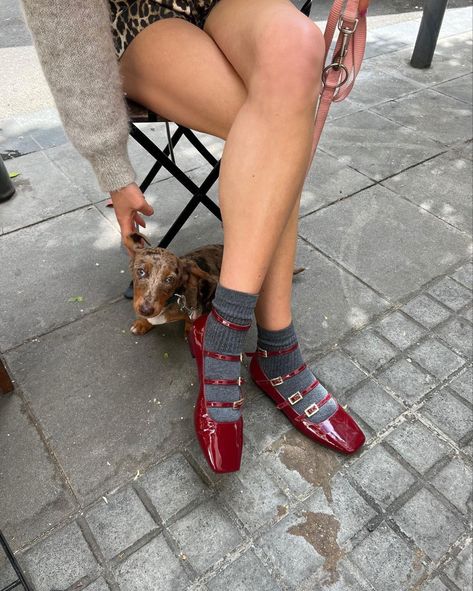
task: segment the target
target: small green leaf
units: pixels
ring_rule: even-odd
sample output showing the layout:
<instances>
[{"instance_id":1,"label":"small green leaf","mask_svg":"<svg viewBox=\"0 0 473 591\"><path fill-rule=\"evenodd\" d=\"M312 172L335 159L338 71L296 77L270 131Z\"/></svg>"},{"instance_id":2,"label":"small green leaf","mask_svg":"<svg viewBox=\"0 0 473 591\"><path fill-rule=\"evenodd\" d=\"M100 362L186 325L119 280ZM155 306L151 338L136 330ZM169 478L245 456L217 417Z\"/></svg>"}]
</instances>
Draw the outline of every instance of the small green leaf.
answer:
<instances>
[{"instance_id":1,"label":"small green leaf","mask_svg":"<svg viewBox=\"0 0 473 591\"><path fill-rule=\"evenodd\" d=\"M68 302L83 302L84 300L83 296L73 296L68 299Z\"/></svg>"},{"instance_id":2,"label":"small green leaf","mask_svg":"<svg viewBox=\"0 0 473 591\"><path fill-rule=\"evenodd\" d=\"M22 173L16 172L10 172L9 175L10 178L14 178L20 175Z\"/></svg>"}]
</instances>

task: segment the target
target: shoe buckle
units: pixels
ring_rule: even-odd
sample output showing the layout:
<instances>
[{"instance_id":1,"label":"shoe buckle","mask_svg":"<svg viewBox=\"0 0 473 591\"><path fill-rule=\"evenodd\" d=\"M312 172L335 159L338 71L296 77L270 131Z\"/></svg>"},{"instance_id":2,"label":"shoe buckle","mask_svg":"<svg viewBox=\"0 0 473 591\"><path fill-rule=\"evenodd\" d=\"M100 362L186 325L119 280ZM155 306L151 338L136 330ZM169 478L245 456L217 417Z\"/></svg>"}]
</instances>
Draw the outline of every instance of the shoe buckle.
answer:
<instances>
[{"instance_id":1,"label":"shoe buckle","mask_svg":"<svg viewBox=\"0 0 473 591\"><path fill-rule=\"evenodd\" d=\"M314 403L308 407L304 412L305 413L307 417L311 417L317 413L320 409L318 405L315 403Z\"/></svg>"},{"instance_id":2,"label":"shoe buckle","mask_svg":"<svg viewBox=\"0 0 473 591\"><path fill-rule=\"evenodd\" d=\"M295 392L295 393L288 397L288 400L291 405L293 405L300 401L303 397L300 391Z\"/></svg>"},{"instance_id":3,"label":"shoe buckle","mask_svg":"<svg viewBox=\"0 0 473 591\"><path fill-rule=\"evenodd\" d=\"M270 384L273 386L277 386L283 384L284 381L281 375L270 380Z\"/></svg>"},{"instance_id":4,"label":"shoe buckle","mask_svg":"<svg viewBox=\"0 0 473 591\"><path fill-rule=\"evenodd\" d=\"M233 409L237 410L240 409L243 404L244 400L243 398L242 398L234 402L233 403Z\"/></svg>"}]
</instances>

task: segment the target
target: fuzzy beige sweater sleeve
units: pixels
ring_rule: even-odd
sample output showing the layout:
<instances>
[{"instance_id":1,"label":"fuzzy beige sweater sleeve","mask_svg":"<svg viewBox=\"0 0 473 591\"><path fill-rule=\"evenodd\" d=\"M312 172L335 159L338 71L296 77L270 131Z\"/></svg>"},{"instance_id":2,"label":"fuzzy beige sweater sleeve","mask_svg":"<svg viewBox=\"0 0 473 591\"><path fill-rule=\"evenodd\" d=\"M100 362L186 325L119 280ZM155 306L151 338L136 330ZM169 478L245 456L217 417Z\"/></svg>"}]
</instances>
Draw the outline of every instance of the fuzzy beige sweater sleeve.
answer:
<instances>
[{"instance_id":1,"label":"fuzzy beige sweater sleeve","mask_svg":"<svg viewBox=\"0 0 473 591\"><path fill-rule=\"evenodd\" d=\"M108 0L22 0L24 17L31 32L41 65L55 101L62 122L67 135L74 146L92 165L101 190L108 192L126 186L135 180L135 173L130 162L127 149L128 129L127 109L112 38Z\"/></svg>"}]
</instances>

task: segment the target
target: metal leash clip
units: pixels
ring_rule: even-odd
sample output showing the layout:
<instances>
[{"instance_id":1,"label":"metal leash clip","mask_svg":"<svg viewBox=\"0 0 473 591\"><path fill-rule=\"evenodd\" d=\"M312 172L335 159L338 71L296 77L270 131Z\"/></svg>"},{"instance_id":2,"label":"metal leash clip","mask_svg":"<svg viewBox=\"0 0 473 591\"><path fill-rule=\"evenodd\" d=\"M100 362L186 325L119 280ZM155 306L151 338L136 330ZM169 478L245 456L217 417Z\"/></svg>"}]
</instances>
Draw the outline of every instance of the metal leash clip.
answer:
<instances>
[{"instance_id":1,"label":"metal leash clip","mask_svg":"<svg viewBox=\"0 0 473 591\"><path fill-rule=\"evenodd\" d=\"M193 319L193 316L197 309L192 307L188 307L186 299L184 294L177 294L177 293L173 295L175 295L177 299L177 303L179 308L181 312L185 312L189 317L191 319Z\"/></svg>"},{"instance_id":2,"label":"metal leash clip","mask_svg":"<svg viewBox=\"0 0 473 591\"><path fill-rule=\"evenodd\" d=\"M348 69L343 63L349 48L350 39L357 27L359 19L355 19L353 26L353 28L349 28L344 25L343 15L341 15L338 21L338 28L342 36L342 42L339 50L333 58L334 61L324 68L322 74L323 82L325 85L328 74L331 69L337 71L341 69L343 73L342 79L334 87L335 89L340 87L347 82L349 75Z\"/></svg>"}]
</instances>

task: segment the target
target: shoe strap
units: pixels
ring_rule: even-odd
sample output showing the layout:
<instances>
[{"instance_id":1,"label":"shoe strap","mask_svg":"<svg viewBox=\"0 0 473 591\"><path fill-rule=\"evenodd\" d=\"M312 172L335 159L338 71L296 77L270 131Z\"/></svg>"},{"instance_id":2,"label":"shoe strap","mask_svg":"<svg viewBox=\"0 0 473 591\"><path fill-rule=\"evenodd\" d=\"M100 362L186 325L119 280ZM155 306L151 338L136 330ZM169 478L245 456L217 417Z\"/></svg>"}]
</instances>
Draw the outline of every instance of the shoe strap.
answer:
<instances>
[{"instance_id":1,"label":"shoe strap","mask_svg":"<svg viewBox=\"0 0 473 591\"><path fill-rule=\"evenodd\" d=\"M299 402L308 394L321 383L316 379L311 384L302 390L296 392L290 396L284 401L277 405L277 409L283 409L287 407L293 406Z\"/></svg>"},{"instance_id":2,"label":"shoe strap","mask_svg":"<svg viewBox=\"0 0 473 591\"><path fill-rule=\"evenodd\" d=\"M223 354L216 352L204 350L203 353L204 356L210 357L215 359L228 361L237 362L237 361L242 362L243 360L243 354L237 355L231 355Z\"/></svg>"},{"instance_id":3,"label":"shoe strap","mask_svg":"<svg viewBox=\"0 0 473 591\"><path fill-rule=\"evenodd\" d=\"M211 312L215 319L220 323L230 328L235 330L244 331L248 330L251 326L251 324L243 325L234 323L227 320L220 315L215 309L216 308L212 308Z\"/></svg>"},{"instance_id":4,"label":"shoe strap","mask_svg":"<svg viewBox=\"0 0 473 591\"><path fill-rule=\"evenodd\" d=\"M245 383L245 380L240 377L236 379L220 379L204 378L203 383L207 385L237 385L239 386Z\"/></svg>"},{"instance_id":5,"label":"shoe strap","mask_svg":"<svg viewBox=\"0 0 473 591\"><path fill-rule=\"evenodd\" d=\"M251 356L256 355L262 357L269 357L282 355L287 354L294 351L299 347L298 342L295 342L294 344L286 348L278 350L266 350L260 347L257 347L256 351L252 353L249 353L246 355Z\"/></svg>"},{"instance_id":6,"label":"shoe strap","mask_svg":"<svg viewBox=\"0 0 473 591\"><path fill-rule=\"evenodd\" d=\"M319 403L313 403L304 410L304 412L297 416L295 420L298 421L303 421L319 412L319 411L332 397L332 393L328 393Z\"/></svg>"},{"instance_id":7,"label":"shoe strap","mask_svg":"<svg viewBox=\"0 0 473 591\"><path fill-rule=\"evenodd\" d=\"M234 402L230 402L210 401L206 400L206 406L212 408L232 408L236 410L240 409L244 403L244 399L240 397L240 399Z\"/></svg>"},{"instance_id":8,"label":"shoe strap","mask_svg":"<svg viewBox=\"0 0 473 591\"><path fill-rule=\"evenodd\" d=\"M307 367L306 363L303 364L291 372L286 374L269 379L256 380L257 384L269 383L273 386L277 386L282 384L285 381L297 375L306 369Z\"/></svg>"}]
</instances>

